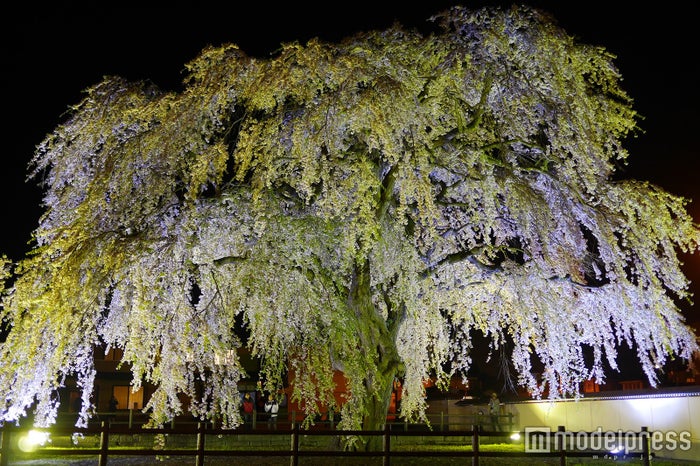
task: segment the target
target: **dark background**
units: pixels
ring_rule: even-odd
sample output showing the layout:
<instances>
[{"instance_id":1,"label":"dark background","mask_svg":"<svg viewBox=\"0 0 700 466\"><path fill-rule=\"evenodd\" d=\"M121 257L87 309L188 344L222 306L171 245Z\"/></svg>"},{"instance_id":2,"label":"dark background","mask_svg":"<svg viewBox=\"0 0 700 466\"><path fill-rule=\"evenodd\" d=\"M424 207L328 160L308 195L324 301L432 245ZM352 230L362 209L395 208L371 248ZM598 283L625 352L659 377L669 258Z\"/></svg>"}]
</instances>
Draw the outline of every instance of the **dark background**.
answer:
<instances>
[{"instance_id":1,"label":"dark background","mask_svg":"<svg viewBox=\"0 0 700 466\"><path fill-rule=\"evenodd\" d=\"M310 4L288 2L280 5L256 2L241 5L236 2L188 2L184 5L118 2L56 2L43 6L30 1L3 11L3 51L2 56L4 107L3 162L0 178L0 194L5 201L0 252L18 260L27 251L29 238L41 214L41 192L34 181L26 182L27 166L37 144L61 122L65 110L82 99L82 91L108 75L118 75L133 80L149 79L165 90L180 90L185 63L196 57L205 46L233 42L249 55L264 57L274 52L282 42L305 42L314 36L333 42L360 30L389 28L395 20L409 27L423 27L430 16L460 2L441 1L417 2L365 2ZM675 194L697 200L688 207L700 223L700 190L696 179L700 171L696 139L700 130L699 68L696 17L689 4L681 7L674 3L627 6L611 1L551 1L530 1L530 5L549 11L569 33L588 43L603 46L616 56L615 62L623 75L623 84L644 119L641 123L645 133L625 141L630 153L629 165L621 177L650 180ZM684 256L686 272L693 282L692 290L697 294L700 277L700 254ZM698 305L683 304L683 310L690 323L700 327ZM492 3L507 6L510 2L462 2L470 8Z\"/></svg>"}]
</instances>

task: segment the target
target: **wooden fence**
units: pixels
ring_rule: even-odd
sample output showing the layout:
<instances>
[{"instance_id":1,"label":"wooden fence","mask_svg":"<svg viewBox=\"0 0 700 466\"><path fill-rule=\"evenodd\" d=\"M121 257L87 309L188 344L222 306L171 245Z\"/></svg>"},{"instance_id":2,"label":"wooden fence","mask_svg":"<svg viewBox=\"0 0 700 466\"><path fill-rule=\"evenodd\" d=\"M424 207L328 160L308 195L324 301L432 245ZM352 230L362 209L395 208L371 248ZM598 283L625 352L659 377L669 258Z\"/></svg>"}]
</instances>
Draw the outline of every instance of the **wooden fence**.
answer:
<instances>
[{"instance_id":1,"label":"wooden fence","mask_svg":"<svg viewBox=\"0 0 700 466\"><path fill-rule=\"evenodd\" d=\"M491 425L491 417L482 413L450 413L443 411L425 413L431 429L439 431L454 430L469 430L471 426L478 425L483 430L488 430ZM130 409L113 412L96 412L90 424L99 425L100 420L108 420L111 426L117 426L140 427L148 421L148 415L143 413L139 410ZM278 416L279 425L291 428L303 418L303 413L281 409ZM334 429L340 419L331 412L327 412L316 421L317 425ZM514 415L510 413L505 413L497 416L504 431L513 431L515 426ZM388 423L397 428L403 427L405 431L411 428L421 427L428 428L426 424L410 423L406 421L387 419ZM252 425L254 429L266 425L268 418L266 413L254 411L252 418ZM170 425L173 429L177 426L197 424L192 418L182 417L171 421ZM59 413L58 423L74 425L77 415L66 415L66 413Z\"/></svg>"},{"instance_id":2,"label":"wooden fence","mask_svg":"<svg viewBox=\"0 0 700 466\"><path fill-rule=\"evenodd\" d=\"M335 430L327 428L304 430L293 424L289 428L248 430L234 429L218 429L202 422L188 427L183 425L176 428L146 429L138 427L112 426L107 422L83 428L56 425L43 430L54 436L96 436L100 441L93 447L82 447L70 446L47 449L37 449L31 453L32 457L58 457L78 455L95 455L100 466L107 466L109 457L122 456L154 457L159 456L192 456L197 466L203 466L205 458L222 457L288 457L290 466L298 465L299 459L305 457L373 457L382 464L388 466L393 458L406 457L454 457L471 458L472 465L479 465L479 458L492 457L525 458L559 458L559 464L565 465L568 457L596 457L606 452L598 451L579 451L567 442L564 427L560 426L558 431L549 432L539 431L534 439L538 442L534 451L511 452L499 451L481 451L480 446L485 438L492 442L494 438L508 441L512 432L486 432L475 425L469 430L422 430L413 428L405 429L403 424L387 423L383 431L361 431ZM308 439L332 436L341 437L356 436L366 439L372 436L380 436L382 448L376 451L349 451L300 447L300 438ZM144 436L154 436L159 434L167 436L189 436L195 441L189 446L179 447L154 446L133 448L114 447L114 438L138 438ZM0 466L8 466L13 457L18 455L28 456L17 451L17 441L32 429L6 425L0 428L1 435ZM411 451L400 446L407 445L406 438L419 436L423 442L430 437L440 437L471 445L471 449L436 451ZM650 465L649 433L646 427L642 427L641 432L633 433L640 439L641 451L636 453L640 456L644 465ZM267 448L260 442L255 448L241 449L247 438L264 438L269 436L288 440L276 443L275 448ZM222 446L221 438L233 437L237 442L237 448ZM586 435L597 435L593 432Z\"/></svg>"}]
</instances>

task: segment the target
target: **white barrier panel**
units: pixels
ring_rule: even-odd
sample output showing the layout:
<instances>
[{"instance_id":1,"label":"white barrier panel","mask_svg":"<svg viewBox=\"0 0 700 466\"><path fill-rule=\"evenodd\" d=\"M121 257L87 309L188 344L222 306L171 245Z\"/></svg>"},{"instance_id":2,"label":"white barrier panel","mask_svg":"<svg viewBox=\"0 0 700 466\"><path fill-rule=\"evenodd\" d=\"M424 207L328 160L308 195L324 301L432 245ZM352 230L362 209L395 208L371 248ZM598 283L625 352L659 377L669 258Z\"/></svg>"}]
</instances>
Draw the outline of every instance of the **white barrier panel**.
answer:
<instances>
[{"instance_id":1,"label":"white barrier panel","mask_svg":"<svg viewBox=\"0 0 700 466\"><path fill-rule=\"evenodd\" d=\"M527 428L546 427L554 431L560 426L571 432L587 431L639 432L644 425L653 433L652 440L657 439L655 454L657 458L681 459L700 459L700 393L685 394L622 396L611 398L583 398L579 400L551 401L528 401L505 404L505 412L514 414L515 428L521 431Z\"/></svg>"}]
</instances>

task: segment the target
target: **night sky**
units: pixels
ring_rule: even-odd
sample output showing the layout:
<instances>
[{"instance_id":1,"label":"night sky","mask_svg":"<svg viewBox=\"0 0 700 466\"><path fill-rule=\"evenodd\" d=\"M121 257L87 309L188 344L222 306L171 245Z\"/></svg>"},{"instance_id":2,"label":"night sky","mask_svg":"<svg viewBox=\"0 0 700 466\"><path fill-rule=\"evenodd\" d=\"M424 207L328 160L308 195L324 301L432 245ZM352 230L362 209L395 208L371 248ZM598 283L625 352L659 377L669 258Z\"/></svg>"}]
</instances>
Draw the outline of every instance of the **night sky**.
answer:
<instances>
[{"instance_id":1,"label":"night sky","mask_svg":"<svg viewBox=\"0 0 700 466\"><path fill-rule=\"evenodd\" d=\"M81 100L84 89L102 80L104 75L117 75L133 80L149 79L164 90L180 90L185 63L195 58L204 46L234 43L249 55L264 57L274 52L281 43L296 41L304 43L313 36L333 42L360 30L385 29L397 21L408 27L423 27L431 15L459 2L441 1L419 2L414 7L405 2L329 2L327 7L289 2L277 6L261 1L247 6L223 7L215 2L188 2L183 5L144 6L144 2L96 2L91 3L65 2L40 6L32 1L18 6L15 11L3 10L3 51L4 143L0 187L5 204L0 252L18 260L28 249L27 244L41 214L41 192L34 181L26 182L27 166L37 144L62 121L64 111ZM697 200L688 207L700 223L700 188L696 179L700 172L700 153L696 141L700 127L700 72L696 16L687 5L657 3L654 7L618 5L615 1L550 1L528 2L551 13L568 32L588 43L603 46L616 56L615 62L623 75L623 86L635 101L636 110L645 118L640 124L645 133L624 142L630 153L629 165L621 176L651 181L673 193ZM700 295L700 254L683 257L696 295ZM689 322L700 327L700 305L683 305ZM465 2L464 6L477 7L488 3L508 6L509 2Z\"/></svg>"}]
</instances>

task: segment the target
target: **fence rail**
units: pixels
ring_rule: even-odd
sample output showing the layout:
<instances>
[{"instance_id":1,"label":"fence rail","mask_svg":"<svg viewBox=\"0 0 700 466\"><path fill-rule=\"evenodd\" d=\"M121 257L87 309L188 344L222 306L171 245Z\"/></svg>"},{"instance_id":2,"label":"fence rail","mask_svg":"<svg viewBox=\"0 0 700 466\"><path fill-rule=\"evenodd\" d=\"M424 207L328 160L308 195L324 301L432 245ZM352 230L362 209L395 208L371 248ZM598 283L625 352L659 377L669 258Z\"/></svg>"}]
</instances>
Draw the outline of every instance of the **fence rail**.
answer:
<instances>
[{"instance_id":1,"label":"fence rail","mask_svg":"<svg viewBox=\"0 0 700 466\"><path fill-rule=\"evenodd\" d=\"M81 428L57 425L47 429L33 429L13 426L8 424L0 427L0 466L8 466L12 458L18 454L18 440L33 430L44 431L56 436L91 435L100 437L97 447L67 447L33 451L33 456L94 455L98 457L98 466L106 466L110 457L119 456L193 456L197 466L203 466L206 457L231 457L272 456L289 458L291 466L296 466L301 457L341 457L348 456L381 458L383 465L389 466L392 458L405 457L454 457L471 458L472 465L478 466L480 458L493 457L526 458L559 458L560 465L565 465L568 458L597 456L601 451L578 451L567 440L564 426L553 432L537 432L533 439L539 442L533 451L514 452L484 451L479 448L485 436L492 440L499 437L509 438L512 432L485 431L475 424L470 430L414 431L397 428L397 424L387 423L384 430L370 431L359 431L324 429L300 429L298 424L276 430L264 430L218 429L200 421L194 428L138 428L112 425L103 421L100 425ZM381 437L381 448L374 451L352 451L321 449L305 449L300 447L300 437L304 439L323 436L347 437L356 436L366 439L370 437ZM121 436L135 437L158 434L195 436L194 446L179 448L114 448L111 439ZM471 450L451 451L409 451L396 448L402 438L417 437L459 437L470 440ZM273 448L237 449L208 444L207 436L211 438L235 437L239 443L247 437L260 439L269 436L288 439ZM645 466L650 466L649 431L645 426L640 431L633 434L641 439L641 450L638 454ZM527 436L528 431L519 433ZM595 432L585 434L592 436Z\"/></svg>"},{"instance_id":2,"label":"fence rail","mask_svg":"<svg viewBox=\"0 0 700 466\"><path fill-rule=\"evenodd\" d=\"M469 430L471 426L478 425L483 430L488 430L487 426L491 426L491 416L479 412L471 413L450 413L443 411L425 413L431 429L442 431L449 430ZM117 426L140 427L148 421L148 415L136 409L130 409L113 412L94 412L93 420L89 423L99 427L101 420L108 420L111 426ZM304 414L296 411L280 410L278 417L278 424L292 427L303 419ZM339 420L338 415L331 412L324 412L323 417L316 420L316 425L324 425L334 430ZM506 431L513 431L515 424L514 415L510 412L496 416L502 428ZM387 422L397 428L403 426L404 430L414 429L418 427L427 427L427 424L415 423L388 418ZM255 410L252 415L250 423L255 428L264 425L268 419L268 414ZM174 428L179 425L195 425L199 421L182 418L171 420L170 427ZM75 424L76 414L71 414L59 413L59 423Z\"/></svg>"}]
</instances>

